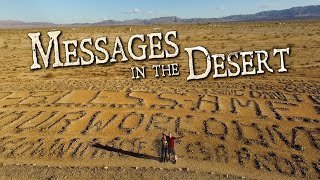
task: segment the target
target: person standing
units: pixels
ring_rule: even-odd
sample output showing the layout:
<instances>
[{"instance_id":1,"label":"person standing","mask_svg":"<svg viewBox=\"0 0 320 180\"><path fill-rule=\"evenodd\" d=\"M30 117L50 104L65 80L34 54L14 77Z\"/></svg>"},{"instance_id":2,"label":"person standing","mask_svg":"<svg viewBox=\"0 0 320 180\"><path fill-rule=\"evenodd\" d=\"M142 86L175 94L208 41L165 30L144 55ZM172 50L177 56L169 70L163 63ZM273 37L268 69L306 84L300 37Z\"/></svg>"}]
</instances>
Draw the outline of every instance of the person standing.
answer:
<instances>
[{"instance_id":1,"label":"person standing","mask_svg":"<svg viewBox=\"0 0 320 180\"><path fill-rule=\"evenodd\" d=\"M169 136L166 136L166 138L168 142L168 146L169 160L171 160L171 157L174 156L174 163L176 163L177 157L176 158L175 145L175 140L178 139L182 138L184 136L179 137L175 137L171 135L173 134L170 131Z\"/></svg>"},{"instance_id":2,"label":"person standing","mask_svg":"<svg viewBox=\"0 0 320 180\"><path fill-rule=\"evenodd\" d=\"M160 162L165 162L167 161L168 145L167 137L164 133L163 136L161 140L162 145L161 152L161 157Z\"/></svg>"}]
</instances>

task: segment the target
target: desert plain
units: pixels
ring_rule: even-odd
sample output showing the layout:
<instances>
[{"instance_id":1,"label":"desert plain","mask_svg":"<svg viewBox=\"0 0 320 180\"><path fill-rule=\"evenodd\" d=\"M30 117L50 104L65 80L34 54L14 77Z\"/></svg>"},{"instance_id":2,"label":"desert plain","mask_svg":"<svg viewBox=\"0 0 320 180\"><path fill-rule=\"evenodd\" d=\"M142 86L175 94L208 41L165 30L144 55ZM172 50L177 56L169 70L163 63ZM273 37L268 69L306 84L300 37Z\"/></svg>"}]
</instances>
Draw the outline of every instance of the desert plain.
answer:
<instances>
[{"instance_id":1,"label":"desert plain","mask_svg":"<svg viewBox=\"0 0 320 180\"><path fill-rule=\"evenodd\" d=\"M4 29L0 31L0 179L133 179L287 179L320 179L320 21L287 21L285 22L243 22L206 24L130 26L84 27L55 28L63 32L59 38L66 39L80 39L107 36L109 43L103 47L112 53L115 36L120 36L126 49L128 38L132 35L176 30L178 34L176 41L181 49L178 58L137 61L130 59L126 62L109 63L89 66L58 68L44 68L31 71L32 59L31 41L27 34L31 32L40 32L46 50L49 37L45 34L54 28ZM203 80L186 81L189 74L187 53L182 49L194 46L202 46L207 48L210 53L228 53L238 51L267 50L271 55L274 48L290 48L290 56L285 57L287 73L266 73L261 75L233 77L213 79L211 74ZM161 134L170 132L175 136L185 136L176 141L177 163L159 163ZM166 64L179 63L179 76L154 77L153 64ZM131 67L146 67L146 79L132 80ZM198 55L194 65L199 74L204 71L206 64L202 56ZM270 67L279 68L279 57L269 57ZM94 52L100 57L104 54ZM50 62L54 61L51 55Z\"/></svg>"}]
</instances>

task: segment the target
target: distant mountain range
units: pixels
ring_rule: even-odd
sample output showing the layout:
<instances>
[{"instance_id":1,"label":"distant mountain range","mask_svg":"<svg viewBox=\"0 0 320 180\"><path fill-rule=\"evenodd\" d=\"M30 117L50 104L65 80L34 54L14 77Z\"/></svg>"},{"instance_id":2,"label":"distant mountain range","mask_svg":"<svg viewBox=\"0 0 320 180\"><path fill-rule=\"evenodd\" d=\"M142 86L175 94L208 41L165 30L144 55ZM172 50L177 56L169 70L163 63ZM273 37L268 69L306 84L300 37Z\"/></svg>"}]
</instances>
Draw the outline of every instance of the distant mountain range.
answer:
<instances>
[{"instance_id":1,"label":"distant mountain range","mask_svg":"<svg viewBox=\"0 0 320 180\"><path fill-rule=\"evenodd\" d=\"M313 5L315 6L294 7L289 9L281 10L277 10L265 11L254 14L242 15L235 15L218 18L197 18L183 19L174 16L149 19L135 19L122 21L108 20L95 23L85 23L63 24L58 24L43 22L34 22L28 23L20 21L10 21L12 20L4 21L0 21L0 28L25 28L48 27L65 27L88 26L105 26L128 25L143 25L166 24L178 24L201 23L229 22L236 22L259 21L273 21L296 20L313 20L320 19L320 5Z\"/></svg>"}]
</instances>

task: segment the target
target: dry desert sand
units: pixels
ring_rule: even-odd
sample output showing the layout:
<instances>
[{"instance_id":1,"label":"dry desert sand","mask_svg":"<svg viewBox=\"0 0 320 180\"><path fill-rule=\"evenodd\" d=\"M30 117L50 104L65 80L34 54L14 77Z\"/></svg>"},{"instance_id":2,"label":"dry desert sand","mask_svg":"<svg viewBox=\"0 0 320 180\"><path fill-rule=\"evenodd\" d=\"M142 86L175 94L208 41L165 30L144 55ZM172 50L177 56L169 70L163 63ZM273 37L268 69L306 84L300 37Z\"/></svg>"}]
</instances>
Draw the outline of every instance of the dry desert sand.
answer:
<instances>
[{"instance_id":1,"label":"dry desert sand","mask_svg":"<svg viewBox=\"0 0 320 180\"><path fill-rule=\"evenodd\" d=\"M0 179L130 179L134 178L143 179L297 179L305 178L314 179L320 178L320 45L320 21L293 21L282 23L273 22L257 23L230 23L179 25L61 28L61 40L92 38L107 36L109 43L106 47L110 54L116 35L121 37L125 47L129 37L134 34L157 32L177 31L180 50L178 58L161 60L129 61L82 67L54 68L31 70L32 60L31 41L28 36L28 32L41 32L44 44L49 43L46 33L52 29L16 29L0 30L0 163ZM213 79L212 74L206 79L195 81L186 81L189 72L187 53L182 49L194 46L202 46L207 48L211 54L264 49L270 52L275 48L291 48L291 55L285 57L288 72L231 78ZM159 141L162 132L185 137L175 142L178 159L176 164L159 162ZM151 66L155 64L170 64L179 62L180 76L155 78ZM146 66L147 79L131 80L131 70L132 66ZM270 65L279 69L279 57L269 57ZM199 59L194 67L200 71L205 68L205 61ZM108 146L122 152L112 152ZM78 55L86 57L83 53Z\"/></svg>"}]
</instances>

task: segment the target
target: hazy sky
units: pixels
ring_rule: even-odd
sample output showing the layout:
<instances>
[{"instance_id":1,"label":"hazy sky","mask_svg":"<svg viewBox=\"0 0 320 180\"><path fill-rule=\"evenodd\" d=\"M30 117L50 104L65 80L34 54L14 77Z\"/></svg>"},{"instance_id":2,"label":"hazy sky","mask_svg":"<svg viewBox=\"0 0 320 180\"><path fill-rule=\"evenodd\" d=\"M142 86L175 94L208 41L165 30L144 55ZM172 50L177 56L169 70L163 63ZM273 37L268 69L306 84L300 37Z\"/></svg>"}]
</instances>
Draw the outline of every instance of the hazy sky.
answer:
<instances>
[{"instance_id":1,"label":"hazy sky","mask_svg":"<svg viewBox=\"0 0 320 180\"><path fill-rule=\"evenodd\" d=\"M96 22L109 19L116 20L122 20L138 18L149 19L164 16L177 16L183 18L202 17L220 17L230 15L245 14L249 14L267 10L280 9L285 9L298 6L315 5L320 5L320 0L267 0L263 1L253 0L160 0L156 1L148 0L50 0L0 0L0 20L19 20L27 22L42 22L65 23L90 22Z\"/></svg>"}]
</instances>

